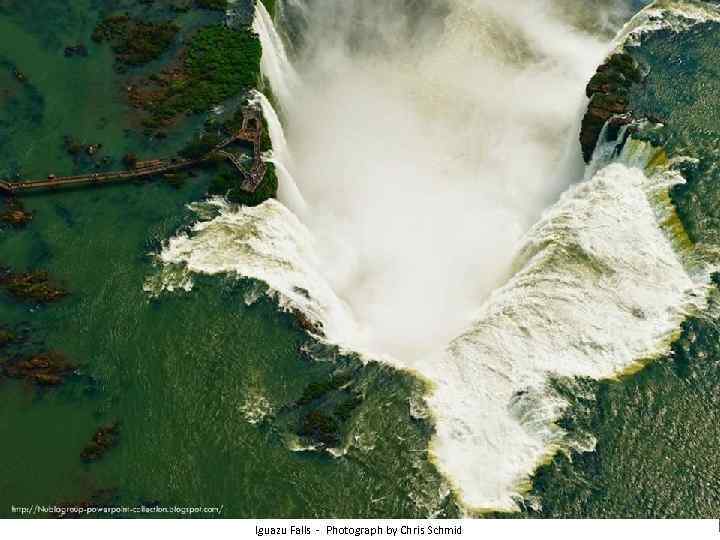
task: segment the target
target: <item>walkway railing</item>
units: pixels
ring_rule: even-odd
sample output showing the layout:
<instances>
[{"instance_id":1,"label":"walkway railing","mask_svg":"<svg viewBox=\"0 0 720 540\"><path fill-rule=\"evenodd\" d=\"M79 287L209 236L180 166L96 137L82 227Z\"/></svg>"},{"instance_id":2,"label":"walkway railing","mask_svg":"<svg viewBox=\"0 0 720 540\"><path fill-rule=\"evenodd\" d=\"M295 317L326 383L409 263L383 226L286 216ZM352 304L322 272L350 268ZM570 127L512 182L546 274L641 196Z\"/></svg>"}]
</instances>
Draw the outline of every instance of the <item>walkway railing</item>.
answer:
<instances>
[{"instance_id":1,"label":"walkway railing","mask_svg":"<svg viewBox=\"0 0 720 540\"><path fill-rule=\"evenodd\" d=\"M241 188L247 191L254 191L262 180L265 173L266 167L260 156L259 147L262 127L258 121L258 130L242 129L221 142L204 156L200 158L191 160L181 160L177 159L163 160L158 159L141 162L134 168L128 170L60 177L51 176L46 179L10 182L6 180L0 180L0 191L12 195L17 195L32 191L47 190L75 187L101 185L159 175L194 167L210 159L214 154L219 155L230 161L243 177ZM245 169L238 156L222 149L239 140L247 141L253 143L254 157L250 172Z\"/></svg>"}]
</instances>

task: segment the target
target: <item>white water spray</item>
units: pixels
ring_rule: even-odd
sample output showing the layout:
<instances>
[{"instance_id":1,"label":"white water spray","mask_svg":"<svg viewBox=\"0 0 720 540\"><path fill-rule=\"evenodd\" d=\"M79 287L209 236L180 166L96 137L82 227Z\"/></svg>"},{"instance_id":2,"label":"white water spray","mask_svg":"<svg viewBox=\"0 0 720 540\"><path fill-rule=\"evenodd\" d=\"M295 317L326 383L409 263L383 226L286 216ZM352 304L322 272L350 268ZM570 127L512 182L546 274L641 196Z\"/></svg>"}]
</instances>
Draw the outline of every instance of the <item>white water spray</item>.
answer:
<instances>
[{"instance_id":1,"label":"white water spray","mask_svg":"<svg viewBox=\"0 0 720 540\"><path fill-rule=\"evenodd\" d=\"M291 153L279 117L267 98L263 94L256 92L253 98L253 102L261 107L268 126L273 148L271 154L264 159L274 164L279 181L278 198L294 212L301 217L306 213L308 207L290 171L293 166Z\"/></svg>"},{"instance_id":2,"label":"white water spray","mask_svg":"<svg viewBox=\"0 0 720 540\"><path fill-rule=\"evenodd\" d=\"M191 234L172 239L160 257L168 264L183 264L193 272L238 274L266 281L288 309L298 309L323 325L328 340L417 372L435 384L429 401L438 427L432 447L440 469L454 482L468 507L515 510L513 499L540 460L560 444L562 432L553 424L565 404L548 388L549 376L607 377L662 349L688 309L702 303L702 295L658 223L663 211L655 195L679 179L660 174L644 175L641 160L628 158L601 170L591 180L573 187L533 226L542 212L573 179L560 172L568 138L573 138L584 85L608 46L553 15L549 1L454 0L414 4L417 10L405 12L403 2L296 0L307 27L296 70L290 63L268 15L260 3L255 24L264 46L262 66L287 121L286 134L267 100L262 101L274 144L274 159L286 169L282 180L293 183L281 199L304 221L274 200L254 209L221 208L220 217L198 223ZM281 11L292 17L292 5Z\"/></svg>"},{"instance_id":3,"label":"white water spray","mask_svg":"<svg viewBox=\"0 0 720 540\"><path fill-rule=\"evenodd\" d=\"M271 17L267 11L262 1L256 1L256 13L253 24L253 30L260 36L263 52L261 62L262 73L272 81L272 88L275 95L284 102L291 99L293 91L297 84L297 74L288 60L284 45L274 25Z\"/></svg>"}]
</instances>

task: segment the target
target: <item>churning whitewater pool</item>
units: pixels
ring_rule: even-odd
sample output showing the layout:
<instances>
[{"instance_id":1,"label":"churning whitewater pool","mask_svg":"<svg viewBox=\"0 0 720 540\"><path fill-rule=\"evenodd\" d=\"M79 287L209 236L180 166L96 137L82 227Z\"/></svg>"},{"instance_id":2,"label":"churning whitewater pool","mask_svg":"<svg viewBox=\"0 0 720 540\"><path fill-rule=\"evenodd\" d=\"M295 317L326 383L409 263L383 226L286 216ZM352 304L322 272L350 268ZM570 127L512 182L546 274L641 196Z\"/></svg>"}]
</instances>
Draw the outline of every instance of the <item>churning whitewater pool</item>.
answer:
<instances>
[{"instance_id":1,"label":"churning whitewater pool","mask_svg":"<svg viewBox=\"0 0 720 540\"><path fill-rule=\"evenodd\" d=\"M284 309L299 310L322 327L322 340L416 373L430 383L429 404L437 427L432 446L438 467L455 486L465 504L472 509L517 509L514 500L537 465L560 447L574 444L555 423L566 404L552 389L553 377L610 377L662 353L687 313L703 306L707 271L691 266L673 233L663 225L674 220L666 191L682 177L647 167L655 155L651 146L631 140L617 158L597 161L584 181L577 133L586 82L610 49L609 39L569 16L564 2L477 0L418 2L290 0L280 3L279 18L293 47L289 55L270 17L259 2L255 25L263 44L263 72L271 86L277 112L264 96L256 96L268 119L281 186L280 197L255 208L235 208L220 200L209 201L214 217L199 220L190 231L170 239L160 255L162 263L194 273L232 273L266 282ZM192 287L189 274L182 285Z\"/></svg>"}]
</instances>

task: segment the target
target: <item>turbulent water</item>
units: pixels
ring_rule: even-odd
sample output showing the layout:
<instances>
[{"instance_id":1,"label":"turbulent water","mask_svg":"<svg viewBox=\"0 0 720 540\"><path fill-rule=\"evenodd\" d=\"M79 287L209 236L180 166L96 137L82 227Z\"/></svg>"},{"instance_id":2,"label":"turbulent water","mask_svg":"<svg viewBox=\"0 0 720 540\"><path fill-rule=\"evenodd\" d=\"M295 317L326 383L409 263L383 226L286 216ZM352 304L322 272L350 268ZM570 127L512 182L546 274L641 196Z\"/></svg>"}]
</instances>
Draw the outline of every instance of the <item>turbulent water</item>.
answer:
<instances>
[{"instance_id":1,"label":"turbulent water","mask_svg":"<svg viewBox=\"0 0 720 540\"><path fill-rule=\"evenodd\" d=\"M554 422L565 405L548 384L553 376L609 377L661 351L687 311L702 304L706 275L700 268L690 273L688 254L682 252L666 190L681 177L649 167L655 154L651 147L631 141L614 162L596 161L594 174L584 181L577 136L579 116L585 105L583 86L611 46L604 33L583 28L604 28L614 15L612 2L589 26L568 15L567 1L453 0L448 2L291 0L280 3L278 15L292 40L292 63L269 15L259 2L254 26L263 43L263 68L284 123L264 96L258 96L269 124L281 183L280 200L241 210L213 200L214 217L200 220L190 232L170 239L160 256L167 266L202 273L235 273L266 282L285 308L301 311L321 325L324 339L419 374L431 383L430 404L437 430L432 449L440 470L453 482L468 508L515 509L514 498L540 460L566 442Z\"/></svg>"}]
</instances>

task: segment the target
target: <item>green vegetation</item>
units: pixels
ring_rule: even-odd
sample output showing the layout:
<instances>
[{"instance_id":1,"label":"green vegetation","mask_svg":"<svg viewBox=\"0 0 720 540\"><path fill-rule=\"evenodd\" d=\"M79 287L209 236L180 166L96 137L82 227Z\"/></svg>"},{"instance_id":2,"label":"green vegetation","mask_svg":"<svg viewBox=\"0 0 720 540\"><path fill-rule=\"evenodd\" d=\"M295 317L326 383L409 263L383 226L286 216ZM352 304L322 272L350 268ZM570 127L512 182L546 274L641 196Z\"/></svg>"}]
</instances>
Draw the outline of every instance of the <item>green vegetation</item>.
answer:
<instances>
[{"instance_id":1,"label":"green vegetation","mask_svg":"<svg viewBox=\"0 0 720 540\"><path fill-rule=\"evenodd\" d=\"M312 401L316 404L305 414L301 416L297 432L300 437L307 438L330 447L336 447L340 445L344 433L348 430L347 425L356 409L363 403L363 396L359 393L333 388L333 382L328 383L318 383L312 384L305 389L304 399L308 393L314 397ZM297 402L298 406L303 398Z\"/></svg>"},{"instance_id":2,"label":"green vegetation","mask_svg":"<svg viewBox=\"0 0 720 540\"><path fill-rule=\"evenodd\" d=\"M119 15L106 18L96 27L91 38L98 43L109 42L116 55L116 60L121 70L126 66L137 66L145 64L158 58L169 49L179 30L178 26L171 22L152 23L132 18L126 15Z\"/></svg>"},{"instance_id":3,"label":"green vegetation","mask_svg":"<svg viewBox=\"0 0 720 540\"><path fill-rule=\"evenodd\" d=\"M255 191L251 194L240 191L232 201L248 206L256 206L269 199L276 197L278 188L278 179L276 175L274 164L267 163L267 169L263 180Z\"/></svg>"},{"instance_id":4,"label":"green vegetation","mask_svg":"<svg viewBox=\"0 0 720 540\"><path fill-rule=\"evenodd\" d=\"M180 67L167 70L158 75L154 75L131 91L130 98L135 105L148 111L152 116L144 122L146 127L153 128L169 123L180 114L205 112L214 106L255 86L259 76L261 52L261 46L258 37L249 30L235 30L217 25L201 28L191 39L183 54Z\"/></svg>"},{"instance_id":5,"label":"green vegetation","mask_svg":"<svg viewBox=\"0 0 720 540\"><path fill-rule=\"evenodd\" d=\"M239 188L240 181L236 172L224 172L218 175L211 183L208 189L210 194L225 196L229 201L246 206L257 206L267 200L276 196L278 187L278 181L273 164L267 163L267 169L263 180L255 191L251 193L243 190Z\"/></svg>"},{"instance_id":6,"label":"green vegetation","mask_svg":"<svg viewBox=\"0 0 720 540\"><path fill-rule=\"evenodd\" d=\"M262 114L262 130L260 138L260 152L263 153L272 150L272 143L270 135L269 127L265 118Z\"/></svg>"},{"instance_id":7,"label":"green vegetation","mask_svg":"<svg viewBox=\"0 0 720 540\"><path fill-rule=\"evenodd\" d=\"M231 118L223 123L221 127L229 134L234 133L241 129L244 115L243 112L244 107L239 107ZM262 129L260 143L260 152L263 153L272 149L272 145L269 128L263 113L260 116L262 123ZM245 106L249 106L249 102L245 102Z\"/></svg>"},{"instance_id":8,"label":"green vegetation","mask_svg":"<svg viewBox=\"0 0 720 540\"><path fill-rule=\"evenodd\" d=\"M221 141L217 135L208 134L195 139L186 145L183 149L179 151L179 155L184 158L192 160L201 158L206 155L216 147Z\"/></svg>"},{"instance_id":9,"label":"green vegetation","mask_svg":"<svg viewBox=\"0 0 720 540\"><path fill-rule=\"evenodd\" d=\"M195 0L195 4L197 8L210 10L225 11L227 8L227 0Z\"/></svg>"},{"instance_id":10,"label":"green vegetation","mask_svg":"<svg viewBox=\"0 0 720 540\"><path fill-rule=\"evenodd\" d=\"M220 25L201 29L194 37L188 49L185 63L186 69L195 87L192 92L194 112L198 112L237 94L242 90L252 87L257 83L261 53L261 46L258 37L250 31L236 31Z\"/></svg>"}]
</instances>

